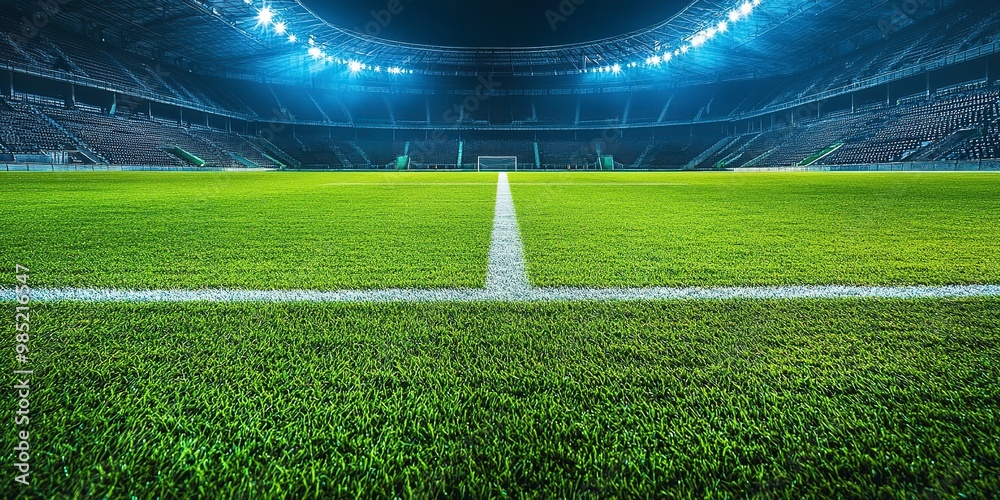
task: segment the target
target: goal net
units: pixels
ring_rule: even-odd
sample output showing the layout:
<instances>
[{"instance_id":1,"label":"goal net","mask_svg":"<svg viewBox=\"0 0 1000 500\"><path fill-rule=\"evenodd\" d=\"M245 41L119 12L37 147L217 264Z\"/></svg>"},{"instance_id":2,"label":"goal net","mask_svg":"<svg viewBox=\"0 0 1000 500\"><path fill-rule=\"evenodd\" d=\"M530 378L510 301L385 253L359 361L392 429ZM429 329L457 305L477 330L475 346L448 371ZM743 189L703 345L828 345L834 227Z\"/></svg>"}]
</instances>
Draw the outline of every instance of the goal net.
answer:
<instances>
[{"instance_id":1,"label":"goal net","mask_svg":"<svg viewBox=\"0 0 1000 500\"><path fill-rule=\"evenodd\" d=\"M509 171L507 170L517 171L518 164L516 156L478 156L477 169L479 171Z\"/></svg>"}]
</instances>

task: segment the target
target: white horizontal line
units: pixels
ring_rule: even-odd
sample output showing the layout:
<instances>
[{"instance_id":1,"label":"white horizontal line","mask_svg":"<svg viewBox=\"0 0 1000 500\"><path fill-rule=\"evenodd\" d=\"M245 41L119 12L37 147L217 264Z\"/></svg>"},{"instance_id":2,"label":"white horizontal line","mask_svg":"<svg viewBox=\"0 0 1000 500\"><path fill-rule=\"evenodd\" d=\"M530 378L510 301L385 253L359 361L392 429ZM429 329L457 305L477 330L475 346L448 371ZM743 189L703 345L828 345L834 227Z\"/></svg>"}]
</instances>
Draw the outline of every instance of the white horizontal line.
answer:
<instances>
[{"instance_id":1,"label":"white horizontal line","mask_svg":"<svg viewBox=\"0 0 1000 500\"><path fill-rule=\"evenodd\" d=\"M608 186L612 187L617 186L686 186L689 184L683 183L644 182L529 182L513 181L510 185L519 186L523 185L540 186Z\"/></svg>"},{"instance_id":2,"label":"white horizontal line","mask_svg":"<svg viewBox=\"0 0 1000 500\"><path fill-rule=\"evenodd\" d=\"M494 186L497 184L493 182L394 182L388 181L386 182L334 182L317 184L320 186L391 186L396 187L419 186Z\"/></svg>"},{"instance_id":3,"label":"white horizontal line","mask_svg":"<svg viewBox=\"0 0 1000 500\"><path fill-rule=\"evenodd\" d=\"M140 290L84 288L39 288L30 291L30 299L42 301L106 302L332 302L361 303L394 302L553 302L747 299L751 300L794 299L892 298L897 299L983 297L1000 297L1000 285L894 286L833 286L731 287L699 288L694 287L614 288L532 288L516 290L462 289L404 289L317 291L309 290L250 290L228 289L178 290ZM0 300L15 301L14 289L4 288L0 294Z\"/></svg>"}]
</instances>

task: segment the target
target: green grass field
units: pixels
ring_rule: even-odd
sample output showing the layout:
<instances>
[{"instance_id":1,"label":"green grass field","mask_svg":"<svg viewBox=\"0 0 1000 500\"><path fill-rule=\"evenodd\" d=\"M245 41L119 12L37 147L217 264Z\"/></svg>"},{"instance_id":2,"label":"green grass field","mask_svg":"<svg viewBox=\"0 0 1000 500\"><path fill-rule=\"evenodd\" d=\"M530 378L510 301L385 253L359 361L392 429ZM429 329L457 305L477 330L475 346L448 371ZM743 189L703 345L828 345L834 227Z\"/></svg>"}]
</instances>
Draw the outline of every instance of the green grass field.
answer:
<instances>
[{"instance_id":1,"label":"green grass field","mask_svg":"<svg viewBox=\"0 0 1000 500\"><path fill-rule=\"evenodd\" d=\"M1000 297L955 299L723 300L519 303L120 303L32 302L30 324L32 475L30 488L14 485L12 466L0 492L22 498L309 498L462 497L617 498L990 497L1000 488ZM496 194L496 173L420 173L162 173L50 174L0 174L0 289L12 286L15 263L29 266L34 287L324 289L484 287ZM659 285L999 283L1000 176L961 174L515 174L509 174L532 285L631 286ZM3 414L6 464L15 463L13 413ZM13 319L16 303L0 300L1 313ZM8 413L16 407L14 391L8 390ZM7 370L20 368L9 351Z\"/></svg>"},{"instance_id":2,"label":"green grass field","mask_svg":"<svg viewBox=\"0 0 1000 500\"><path fill-rule=\"evenodd\" d=\"M281 494L293 498L326 497L332 493L368 498L417 495L504 496L528 489L545 498L590 494L629 497L680 494L723 496L762 492L770 496L983 496L1000 489L1000 300L912 301L692 302L520 305L487 304L389 305L46 305L37 307L33 336L39 387L31 404L38 408L34 489L41 497L84 495L150 498L192 491L203 497L224 498Z\"/></svg>"},{"instance_id":3,"label":"green grass field","mask_svg":"<svg viewBox=\"0 0 1000 500\"><path fill-rule=\"evenodd\" d=\"M391 174L157 173L4 174L0 194L0 219L5 223L0 240L0 269L12 268L17 262L39 270L34 276L36 285L125 288L365 289L403 287L436 288L454 286L481 287L485 280L496 189L496 175L456 174Z\"/></svg>"},{"instance_id":4,"label":"green grass field","mask_svg":"<svg viewBox=\"0 0 1000 500\"><path fill-rule=\"evenodd\" d=\"M1000 177L988 174L918 173L909 174L843 173L664 174L660 173L611 173L578 175L573 173L517 173L510 176L530 279L535 286L685 286L847 284L922 285L1000 283L1000 219L995 212L1000 203Z\"/></svg>"},{"instance_id":5,"label":"green grass field","mask_svg":"<svg viewBox=\"0 0 1000 500\"><path fill-rule=\"evenodd\" d=\"M417 173L310 174L112 173L106 174L5 174L0 210L7 227L0 240L7 252L0 256L0 266L12 267L14 255L24 263L43 263L36 284L50 286L146 288L354 289L480 287L484 284L497 174ZM822 284L963 284L1000 282L1000 255L995 251L1000 235L1000 219L993 213L1000 202L1000 178L987 174L769 174L517 173L510 176L531 282L538 286L698 286Z\"/></svg>"}]
</instances>

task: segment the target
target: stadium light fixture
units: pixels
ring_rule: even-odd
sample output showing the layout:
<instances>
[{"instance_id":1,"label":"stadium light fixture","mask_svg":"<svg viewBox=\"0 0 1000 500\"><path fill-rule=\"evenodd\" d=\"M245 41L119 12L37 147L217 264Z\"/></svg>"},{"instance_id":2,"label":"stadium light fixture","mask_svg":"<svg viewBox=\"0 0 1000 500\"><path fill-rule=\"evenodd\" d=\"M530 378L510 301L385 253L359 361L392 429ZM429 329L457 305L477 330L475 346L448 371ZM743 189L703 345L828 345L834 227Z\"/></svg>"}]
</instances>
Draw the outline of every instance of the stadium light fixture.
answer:
<instances>
[{"instance_id":1,"label":"stadium light fixture","mask_svg":"<svg viewBox=\"0 0 1000 500\"><path fill-rule=\"evenodd\" d=\"M650 67L655 67L688 53L693 49L700 48L720 35L729 31L733 23L744 20L751 15L755 7L759 6L763 0L742 0L738 5L727 12L723 11L720 15L723 19L719 20L696 32L692 33L686 38L681 39L682 43L678 48L664 51L661 57L655 54L645 59L645 66Z\"/></svg>"},{"instance_id":2,"label":"stadium light fixture","mask_svg":"<svg viewBox=\"0 0 1000 500\"><path fill-rule=\"evenodd\" d=\"M287 26L285 22L281 21L275 23L274 28L275 33L279 35L283 35L287 30Z\"/></svg>"},{"instance_id":3,"label":"stadium light fixture","mask_svg":"<svg viewBox=\"0 0 1000 500\"><path fill-rule=\"evenodd\" d=\"M308 49L307 53L315 59L321 59L324 55L323 51L318 47L314 46Z\"/></svg>"},{"instance_id":4,"label":"stadium light fixture","mask_svg":"<svg viewBox=\"0 0 1000 500\"><path fill-rule=\"evenodd\" d=\"M288 37L288 42L291 43L295 43L297 42L297 38L294 34L290 34Z\"/></svg>"},{"instance_id":5,"label":"stadium light fixture","mask_svg":"<svg viewBox=\"0 0 1000 500\"><path fill-rule=\"evenodd\" d=\"M357 61L352 60L347 62L349 70L353 73L357 73L361 71L363 68L363 64Z\"/></svg>"},{"instance_id":6,"label":"stadium light fixture","mask_svg":"<svg viewBox=\"0 0 1000 500\"><path fill-rule=\"evenodd\" d=\"M398 67L390 67L388 70L389 73L395 75L402 73L402 70Z\"/></svg>"},{"instance_id":7,"label":"stadium light fixture","mask_svg":"<svg viewBox=\"0 0 1000 500\"><path fill-rule=\"evenodd\" d=\"M621 64L615 63L611 68L612 73L616 75L621 73L622 69L620 65Z\"/></svg>"},{"instance_id":8,"label":"stadium light fixture","mask_svg":"<svg viewBox=\"0 0 1000 500\"><path fill-rule=\"evenodd\" d=\"M258 25L265 26L269 26L273 19L274 13L269 6L265 6L258 11L257 17Z\"/></svg>"}]
</instances>

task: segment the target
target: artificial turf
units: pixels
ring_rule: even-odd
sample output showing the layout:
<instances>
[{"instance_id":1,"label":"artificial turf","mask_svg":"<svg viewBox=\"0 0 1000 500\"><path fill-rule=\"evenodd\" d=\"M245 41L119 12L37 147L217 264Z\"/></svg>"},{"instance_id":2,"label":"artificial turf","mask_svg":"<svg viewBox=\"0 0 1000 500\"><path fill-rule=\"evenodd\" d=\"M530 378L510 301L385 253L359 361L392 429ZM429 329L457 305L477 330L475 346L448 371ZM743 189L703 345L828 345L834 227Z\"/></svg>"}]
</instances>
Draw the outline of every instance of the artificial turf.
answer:
<instances>
[{"instance_id":1,"label":"artificial turf","mask_svg":"<svg viewBox=\"0 0 1000 500\"><path fill-rule=\"evenodd\" d=\"M989 496L1000 489L1000 299L955 300L723 301L545 304L138 304L39 303L31 315L33 473L29 489L6 488L25 497L201 498L457 496L620 497L828 497ZM4 442L14 443L14 425L3 426Z\"/></svg>"},{"instance_id":2,"label":"artificial turf","mask_svg":"<svg viewBox=\"0 0 1000 500\"><path fill-rule=\"evenodd\" d=\"M923 285L1000 283L1000 219L995 212L1000 203L1000 176L989 173L686 173L516 173L509 176L531 283L537 286L633 287L638 286L847 285Z\"/></svg>"},{"instance_id":3,"label":"artificial turf","mask_svg":"<svg viewBox=\"0 0 1000 500\"><path fill-rule=\"evenodd\" d=\"M496 190L496 174L328 173L296 174L264 173L90 172L86 173L5 173L0 180L0 218L5 226L0 236L0 269L12 269L16 263L30 267L35 286L106 287L123 289L232 288L255 289L347 289L478 287L484 286Z\"/></svg>"}]
</instances>

